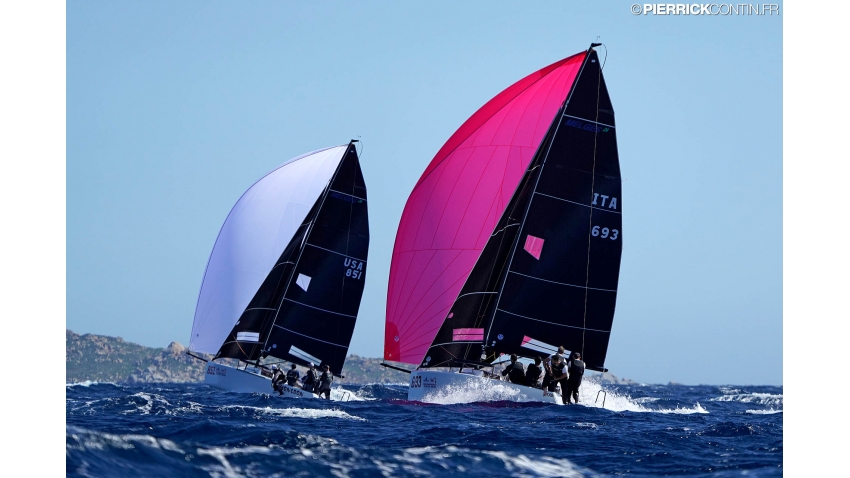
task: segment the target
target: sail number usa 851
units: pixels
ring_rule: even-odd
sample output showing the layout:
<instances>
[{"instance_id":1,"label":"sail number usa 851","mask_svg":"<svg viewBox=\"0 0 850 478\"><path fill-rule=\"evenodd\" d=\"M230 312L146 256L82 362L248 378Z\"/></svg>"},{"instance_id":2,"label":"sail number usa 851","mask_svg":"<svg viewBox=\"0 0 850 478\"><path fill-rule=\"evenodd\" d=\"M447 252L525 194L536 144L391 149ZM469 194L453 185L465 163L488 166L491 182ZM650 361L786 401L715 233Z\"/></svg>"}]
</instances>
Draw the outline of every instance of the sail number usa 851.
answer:
<instances>
[{"instance_id":1,"label":"sail number usa 851","mask_svg":"<svg viewBox=\"0 0 850 478\"><path fill-rule=\"evenodd\" d=\"M345 273L346 277L350 277L356 279L361 279L363 274L362 269L364 262L362 261L346 258L345 261L346 272Z\"/></svg>"},{"instance_id":2,"label":"sail number usa 851","mask_svg":"<svg viewBox=\"0 0 850 478\"><path fill-rule=\"evenodd\" d=\"M592 237L599 237L603 239L617 240L619 236L619 232L618 229L610 229L606 227L602 227L597 225L592 227L591 232Z\"/></svg>"}]
</instances>

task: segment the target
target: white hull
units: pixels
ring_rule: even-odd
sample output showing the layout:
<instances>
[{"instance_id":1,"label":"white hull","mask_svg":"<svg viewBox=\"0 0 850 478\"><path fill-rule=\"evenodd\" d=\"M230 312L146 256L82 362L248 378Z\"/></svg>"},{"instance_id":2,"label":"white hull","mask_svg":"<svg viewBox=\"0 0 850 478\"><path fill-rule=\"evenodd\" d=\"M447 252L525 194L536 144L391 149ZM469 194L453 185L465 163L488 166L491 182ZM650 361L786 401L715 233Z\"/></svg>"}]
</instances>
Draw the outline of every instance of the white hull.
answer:
<instances>
[{"instance_id":1,"label":"white hull","mask_svg":"<svg viewBox=\"0 0 850 478\"><path fill-rule=\"evenodd\" d=\"M494 401L537 402L563 404L560 394L539 389L466 373L422 370L416 370L411 373L411 380L408 392L408 400L415 401L444 404Z\"/></svg>"},{"instance_id":2,"label":"white hull","mask_svg":"<svg viewBox=\"0 0 850 478\"><path fill-rule=\"evenodd\" d=\"M273 389L271 383L271 379L260 374L260 369L249 366L246 370L208 361L205 376L205 384L227 391L247 393L260 393L278 395ZM282 385L283 397L292 398L321 398L317 394L292 386Z\"/></svg>"}]
</instances>

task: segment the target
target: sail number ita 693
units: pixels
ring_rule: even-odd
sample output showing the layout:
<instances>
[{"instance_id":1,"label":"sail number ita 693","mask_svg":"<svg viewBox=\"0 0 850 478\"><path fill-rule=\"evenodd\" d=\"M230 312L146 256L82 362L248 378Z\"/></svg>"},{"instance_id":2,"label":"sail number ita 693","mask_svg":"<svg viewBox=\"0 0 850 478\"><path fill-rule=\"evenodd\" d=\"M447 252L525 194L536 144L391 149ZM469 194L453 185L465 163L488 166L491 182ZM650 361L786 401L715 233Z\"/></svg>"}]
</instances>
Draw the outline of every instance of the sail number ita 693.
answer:
<instances>
[{"instance_id":1,"label":"sail number ita 693","mask_svg":"<svg viewBox=\"0 0 850 478\"><path fill-rule=\"evenodd\" d=\"M618 229L610 229L606 227L602 227L597 225L592 227L591 232L592 237L599 237L603 239L617 240L619 233Z\"/></svg>"},{"instance_id":2,"label":"sail number ita 693","mask_svg":"<svg viewBox=\"0 0 850 478\"><path fill-rule=\"evenodd\" d=\"M363 274L362 269L364 262L362 261L346 258L345 260L346 274L345 272L346 277L350 277L356 279L361 279Z\"/></svg>"}]
</instances>

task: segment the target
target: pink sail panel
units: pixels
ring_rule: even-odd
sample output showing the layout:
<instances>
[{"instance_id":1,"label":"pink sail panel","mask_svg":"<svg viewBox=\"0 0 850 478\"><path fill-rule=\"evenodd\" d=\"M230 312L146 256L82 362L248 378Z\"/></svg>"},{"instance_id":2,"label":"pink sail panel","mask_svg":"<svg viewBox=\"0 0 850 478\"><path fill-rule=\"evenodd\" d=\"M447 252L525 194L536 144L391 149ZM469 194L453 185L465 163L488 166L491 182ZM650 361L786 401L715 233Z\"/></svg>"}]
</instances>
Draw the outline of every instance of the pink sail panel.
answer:
<instances>
[{"instance_id":1,"label":"pink sail panel","mask_svg":"<svg viewBox=\"0 0 850 478\"><path fill-rule=\"evenodd\" d=\"M548 66L524 78L500 93L474 113L446 142L423 173L408 199L400 221L393 252L388 288L384 359L418 365L422 360L517 186L554 117L569 91L586 54L582 52Z\"/></svg>"},{"instance_id":2,"label":"pink sail panel","mask_svg":"<svg viewBox=\"0 0 850 478\"><path fill-rule=\"evenodd\" d=\"M524 249L536 259L539 260L544 242L543 238L539 238L528 234L524 245Z\"/></svg>"},{"instance_id":3,"label":"pink sail panel","mask_svg":"<svg viewBox=\"0 0 850 478\"><path fill-rule=\"evenodd\" d=\"M458 329L453 329L453 341L483 341L484 329L482 328L460 328Z\"/></svg>"}]
</instances>

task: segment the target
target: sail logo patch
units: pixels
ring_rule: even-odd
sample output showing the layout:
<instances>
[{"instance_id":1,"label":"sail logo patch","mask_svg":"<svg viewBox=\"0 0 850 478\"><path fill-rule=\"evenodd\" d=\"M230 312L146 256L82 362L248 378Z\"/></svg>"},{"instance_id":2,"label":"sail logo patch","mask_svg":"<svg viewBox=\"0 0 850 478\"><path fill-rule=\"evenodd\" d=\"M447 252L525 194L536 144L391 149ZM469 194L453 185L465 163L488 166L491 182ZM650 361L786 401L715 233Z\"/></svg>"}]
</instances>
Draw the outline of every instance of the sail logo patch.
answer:
<instances>
[{"instance_id":1,"label":"sail logo patch","mask_svg":"<svg viewBox=\"0 0 850 478\"><path fill-rule=\"evenodd\" d=\"M524 336L521 345L521 347L544 353L548 355L554 354L557 350L556 346L539 341L527 336Z\"/></svg>"},{"instance_id":2,"label":"sail logo patch","mask_svg":"<svg viewBox=\"0 0 850 478\"><path fill-rule=\"evenodd\" d=\"M457 329L453 329L453 341L457 342L458 341L483 341L484 329L482 328L461 328Z\"/></svg>"},{"instance_id":3,"label":"sail logo patch","mask_svg":"<svg viewBox=\"0 0 850 478\"><path fill-rule=\"evenodd\" d=\"M305 291L307 291L311 280L311 277L304 275L299 273L298 277L295 283Z\"/></svg>"},{"instance_id":4,"label":"sail logo patch","mask_svg":"<svg viewBox=\"0 0 850 478\"><path fill-rule=\"evenodd\" d=\"M346 258L344 263L346 268L346 277L351 277L355 279L361 279L363 274L362 270L363 268L363 261L359 261L354 259Z\"/></svg>"},{"instance_id":5,"label":"sail logo patch","mask_svg":"<svg viewBox=\"0 0 850 478\"><path fill-rule=\"evenodd\" d=\"M237 332L236 339L237 341L250 342L259 342L259 332Z\"/></svg>"},{"instance_id":6,"label":"sail logo patch","mask_svg":"<svg viewBox=\"0 0 850 478\"><path fill-rule=\"evenodd\" d=\"M539 260L545 240L531 235L528 235L525 242L524 249L525 250L536 259Z\"/></svg>"},{"instance_id":7,"label":"sail logo patch","mask_svg":"<svg viewBox=\"0 0 850 478\"><path fill-rule=\"evenodd\" d=\"M307 362L312 363L316 365L321 364L321 360L300 349L293 345L290 347L289 354Z\"/></svg>"}]
</instances>

